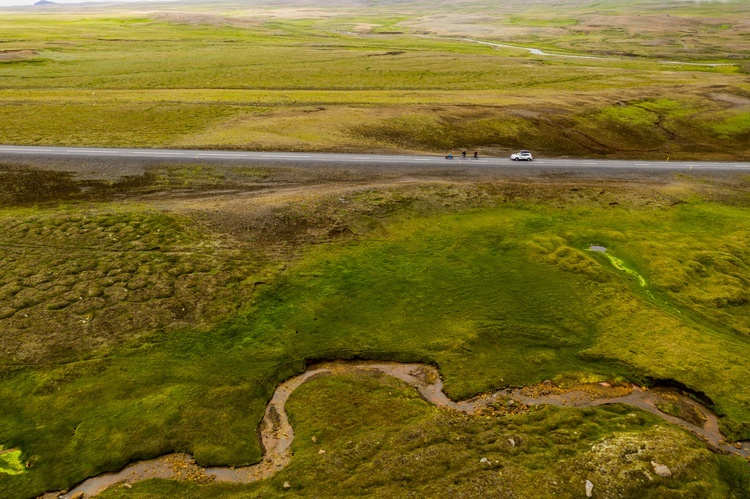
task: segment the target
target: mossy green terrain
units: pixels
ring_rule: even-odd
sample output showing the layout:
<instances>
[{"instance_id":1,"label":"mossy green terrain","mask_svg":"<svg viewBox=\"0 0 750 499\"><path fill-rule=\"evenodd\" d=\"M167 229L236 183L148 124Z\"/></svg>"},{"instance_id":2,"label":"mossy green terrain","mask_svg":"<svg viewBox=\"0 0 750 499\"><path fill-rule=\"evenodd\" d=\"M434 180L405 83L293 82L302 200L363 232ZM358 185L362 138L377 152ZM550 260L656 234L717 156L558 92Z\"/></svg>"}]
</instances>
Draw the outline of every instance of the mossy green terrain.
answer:
<instances>
[{"instance_id":1,"label":"mossy green terrain","mask_svg":"<svg viewBox=\"0 0 750 499\"><path fill-rule=\"evenodd\" d=\"M284 188L289 170L252 169L244 176L233 167L200 169L175 166L153 169L137 181L98 184L91 197L26 207L9 197L0 218L4 234L0 331L4 357L0 387L0 431L3 446L19 450L24 473L0 476L0 489L5 497L30 497L47 490L59 490L106 470L116 470L130 461L174 451L190 451L201 464L241 465L262 457L255 430L274 387L315 359L362 358L430 362L440 367L447 393L456 400L499 387L555 381L628 380L645 384L673 381L710 398L729 439L750 438L750 395L744 382L750 374L746 292L750 271L750 217L746 182L739 177L728 184L693 177L637 186L599 182L519 183L495 180L467 183L430 180L399 185L380 180L371 185L338 180ZM701 476L695 490L743 490L720 473L745 473L731 461L718 460L687 434L670 428L663 438L694 450ZM637 428L627 425L626 411L599 409L584 413L600 421L569 457L617 435L605 433L620 424L657 439L653 419L639 414ZM448 424L457 417L441 415L413 400L415 424ZM538 420L587 421L580 411L543 410ZM535 476L530 461L512 461L530 481ZM591 244L604 245L619 264L587 249ZM223 179L236 187L223 197L213 194ZM370 485L390 494L386 476ZM217 488L217 494L243 494L242 488ZM173 490L171 485L150 484L144 490ZM283 186L256 194L258 184ZM565 475L574 491L578 475ZM458 419L470 427L487 423ZM542 428L526 419L531 433ZM542 453L568 452L548 447Z\"/></svg>"},{"instance_id":2,"label":"mossy green terrain","mask_svg":"<svg viewBox=\"0 0 750 499\"><path fill-rule=\"evenodd\" d=\"M347 5L309 10L297 6L259 5L245 10L221 5L183 7L155 6L152 12L130 14L114 6L79 10L3 13L0 61L0 130L6 143L47 145L235 148L258 150L395 151L442 152L453 149L478 149L483 154L505 154L512 149L529 148L544 156L748 159L750 92L746 76L750 52L742 20L749 14L742 2L714 3L713 16L703 5L681 4L667 17L657 2L640 1L636 3L608 2L604 5L557 5L553 14L539 2L508 2L500 6L469 2L459 7L411 3L385 8ZM517 46L582 57L537 56ZM507 47L480 45L466 38L512 45Z\"/></svg>"},{"instance_id":3,"label":"mossy green terrain","mask_svg":"<svg viewBox=\"0 0 750 499\"><path fill-rule=\"evenodd\" d=\"M593 482L595 493L610 497L743 497L742 488L750 485L750 468L738 458L713 455L681 430L662 426L654 417L621 405L583 410L546 407L511 416L469 417L435 409L398 381L361 376L334 376L308 383L294 393L287 406L295 428L294 462L270 481L247 486L178 484L157 480L136 484L131 490L111 489L102 498L152 498L168 496L218 498L283 496L302 497L318 496L341 497L363 496L398 497L410 494L433 497L485 497L489 494L501 497L582 497L587 479ZM668 464L676 472L668 479L654 475L651 461Z\"/></svg>"},{"instance_id":4,"label":"mossy green terrain","mask_svg":"<svg viewBox=\"0 0 750 499\"><path fill-rule=\"evenodd\" d=\"M510 385L596 381L676 384L711 402L728 440L750 440L750 186L747 177L658 176L630 184L602 179L532 180L484 173L470 179L449 172L361 174L349 169L159 164L128 174L75 175L82 165L0 166L0 496L21 499L68 488L88 477L172 451L191 452L202 465L242 465L262 459L256 429L276 385L318 359L355 358L429 362L439 367L448 394L456 400ZM570 2L551 11L543 1L497 3L350 5L312 9L293 4L159 6L135 13L119 6L3 11L0 21L0 132L6 144L288 150L441 152L465 148L493 155L524 147L546 156L750 160L748 7L744 2L672 3L668 14L657 0ZM104 493L104 497L252 497L280 495L477 496L502 489L509 495L582 496L587 478L609 497L748 497L748 463L712 453L692 435L627 406L585 409L541 408L508 416L466 417L432 408L399 382L379 377L347 376L315 380L294 394L288 405L297 436L291 466L269 480L246 486L152 481ZM671 479L653 476L652 460L670 465ZM701 419L668 400L663 411ZM588 251L590 245L606 246L606 254ZM90 167L119 172L120 164Z\"/></svg>"}]
</instances>

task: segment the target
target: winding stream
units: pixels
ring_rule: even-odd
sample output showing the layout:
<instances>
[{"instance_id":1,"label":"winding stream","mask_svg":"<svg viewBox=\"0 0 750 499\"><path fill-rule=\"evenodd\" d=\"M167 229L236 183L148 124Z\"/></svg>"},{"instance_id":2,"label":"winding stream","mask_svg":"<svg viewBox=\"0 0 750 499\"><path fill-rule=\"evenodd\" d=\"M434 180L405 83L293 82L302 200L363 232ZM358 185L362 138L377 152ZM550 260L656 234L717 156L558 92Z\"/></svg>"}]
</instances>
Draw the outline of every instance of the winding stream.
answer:
<instances>
[{"instance_id":1,"label":"winding stream","mask_svg":"<svg viewBox=\"0 0 750 499\"><path fill-rule=\"evenodd\" d=\"M285 403L293 391L304 383L318 377L342 373L375 372L395 377L415 388L425 400L439 407L473 414L491 408L492 404L510 399L531 406L541 404L572 407L590 407L608 404L623 403L642 409L690 431L704 441L712 451L737 454L746 458L750 457L750 441L731 444L725 442L719 430L718 418L714 412L688 397L672 389L645 390L635 385L612 387L605 383L588 385L596 389L563 391L546 382L536 387L501 390L463 401L454 402L444 394L442 380L437 369L431 365L388 362L342 362L323 363L311 366L303 373L285 381L278 386L267 406L259 429L265 456L260 463L241 467L202 467L196 464L191 455L184 453L172 453L153 459L131 463L119 472L103 474L86 480L69 491L46 493L42 499L76 499L92 497L111 486L120 483L130 483L153 478L184 480L247 483L270 477L288 464L291 458L290 447L295 436L285 410ZM698 414L704 424L698 425L662 412L656 406L665 402L665 396Z\"/></svg>"},{"instance_id":2,"label":"winding stream","mask_svg":"<svg viewBox=\"0 0 750 499\"><path fill-rule=\"evenodd\" d=\"M527 51L533 55L549 57L556 57L580 59L599 60L624 60L624 58L610 56L606 57L598 56L592 56L544 52L540 49L529 47L496 43L483 41L470 38L461 38L461 40L469 42L493 47L523 50ZM658 60L659 63L681 65L705 67L734 66L737 64L731 63L700 63L686 62L667 60Z\"/></svg>"},{"instance_id":3,"label":"winding stream","mask_svg":"<svg viewBox=\"0 0 750 499\"><path fill-rule=\"evenodd\" d=\"M562 53L550 53L537 48L484 41L466 37L449 37L424 34L413 34L412 36L423 38L428 38L438 40L457 40L484 45L492 47L511 49L526 51L533 55L548 57L552 57L595 60L606 60L604 61L636 59L632 57L627 58L614 56L603 56L581 55ZM668 60L651 60L655 62L666 64L705 67L737 66L737 63L702 63ZM369 37L378 35L342 30L331 30L331 32L350 36L361 37Z\"/></svg>"}]
</instances>

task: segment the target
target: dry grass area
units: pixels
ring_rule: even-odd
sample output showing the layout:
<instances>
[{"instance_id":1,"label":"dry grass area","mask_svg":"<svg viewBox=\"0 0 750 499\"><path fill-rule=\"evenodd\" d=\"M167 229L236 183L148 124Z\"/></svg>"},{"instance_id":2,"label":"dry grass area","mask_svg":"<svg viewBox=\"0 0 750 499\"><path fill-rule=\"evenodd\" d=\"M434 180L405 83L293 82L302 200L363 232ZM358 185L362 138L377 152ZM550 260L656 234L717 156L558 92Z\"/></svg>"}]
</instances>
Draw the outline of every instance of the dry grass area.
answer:
<instances>
[{"instance_id":1,"label":"dry grass area","mask_svg":"<svg viewBox=\"0 0 750 499\"><path fill-rule=\"evenodd\" d=\"M750 143L747 31L747 7L739 3L675 5L668 16L651 0L637 0L593 6L571 1L551 12L538 2L509 2L497 7L474 2L459 5L408 3L386 8L356 3L313 8L292 2L240 6L228 4L153 4L151 9L101 5L84 12L73 6L7 13L0 74L5 83L0 92L0 130L6 143L46 145L177 147L261 150L431 152L470 149L485 155L503 155L523 147L548 156L738 160L750 158ZM480 45L463 37L507 44L520 48ZM531 48L575 58L529 54Z\"/></svg>"},{"instance_id":2,"label":"dry grass area","mask_svg":"<svg viewBox=\"0 0 750 499\"><path fill-rule=\"evenodd\" d=\"M212 323L237 309L251 289L238 285L251 278L259 265L253 259L219 243L191 226L191 220L121 205L113 209L91 207L87 210L45 210L3 218L0 228L3 232L1 263L4 269L0 282L0 325L4 363L17 364L53 363L108 350L143 335Z\"/></svg>"}]
</instances>

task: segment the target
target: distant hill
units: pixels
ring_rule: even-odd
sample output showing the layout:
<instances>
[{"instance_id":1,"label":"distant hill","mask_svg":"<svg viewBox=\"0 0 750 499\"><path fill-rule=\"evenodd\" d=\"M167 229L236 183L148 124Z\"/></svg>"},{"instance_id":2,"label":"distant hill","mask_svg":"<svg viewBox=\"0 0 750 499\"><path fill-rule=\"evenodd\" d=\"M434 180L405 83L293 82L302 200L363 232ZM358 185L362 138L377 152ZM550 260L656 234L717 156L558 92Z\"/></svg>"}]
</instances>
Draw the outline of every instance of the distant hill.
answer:
<instances>
[{"instance_id":1,"label":"distant hill","mask_svg":"<svg viewBox=\"0 0 750 499\"><path fill-rule=\"evenodd\" d=\"M35 6L46 5L57 5L57 3L49 0L40 0L34 3Z\"/></svg>"}]
</instances>

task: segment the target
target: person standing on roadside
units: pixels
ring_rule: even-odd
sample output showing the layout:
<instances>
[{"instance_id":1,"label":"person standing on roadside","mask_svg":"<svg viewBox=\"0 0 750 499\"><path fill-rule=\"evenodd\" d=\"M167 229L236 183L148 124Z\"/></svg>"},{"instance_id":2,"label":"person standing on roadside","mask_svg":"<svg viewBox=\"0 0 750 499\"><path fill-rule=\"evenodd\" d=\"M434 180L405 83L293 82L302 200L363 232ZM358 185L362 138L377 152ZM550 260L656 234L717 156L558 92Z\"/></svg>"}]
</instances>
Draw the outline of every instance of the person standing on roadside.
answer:
<instances>
[{"instance_id":1,"label":"person standing on roadside","mask_svg":"<svg viewBox=\"0 0 750 499\"><path fill-rule=\"evenodd\" d=\"M467 155L466 151L463 151L461 155L461 159L465 159L466 157L466 153Z\"/></svg>"},{"instance_id":2,"label":"person standing on roadside","mask_svg":"<svg viewBox=\"0 0 750 499\"><path fill-rule=\"evenodd\" d=\"M474 160L475 159L478 159L478 152L475 151L473 155Z\"/></svg>"}]
</instances>

